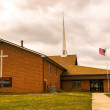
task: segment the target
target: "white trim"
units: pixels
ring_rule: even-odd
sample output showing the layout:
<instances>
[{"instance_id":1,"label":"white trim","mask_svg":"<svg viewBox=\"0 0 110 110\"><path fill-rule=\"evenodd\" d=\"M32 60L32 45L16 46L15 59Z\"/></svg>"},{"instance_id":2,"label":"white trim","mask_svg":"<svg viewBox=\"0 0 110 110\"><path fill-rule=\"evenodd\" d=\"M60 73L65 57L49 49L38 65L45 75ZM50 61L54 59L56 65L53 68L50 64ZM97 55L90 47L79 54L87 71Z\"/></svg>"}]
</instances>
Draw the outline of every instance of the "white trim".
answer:
<instances>
[{"instance_id":1,"label":"white trim","mask_svg":"<svg viewBox=\"0 0 110 110\"><path fill-rule=\"evenodd\" d=\"M18 45L10 42L2 39L0 37L0 41L3 42L4 42L17 47L28 51L42 56L47 56L45 55L32 50Z\"/></svg>"}]
</instances>

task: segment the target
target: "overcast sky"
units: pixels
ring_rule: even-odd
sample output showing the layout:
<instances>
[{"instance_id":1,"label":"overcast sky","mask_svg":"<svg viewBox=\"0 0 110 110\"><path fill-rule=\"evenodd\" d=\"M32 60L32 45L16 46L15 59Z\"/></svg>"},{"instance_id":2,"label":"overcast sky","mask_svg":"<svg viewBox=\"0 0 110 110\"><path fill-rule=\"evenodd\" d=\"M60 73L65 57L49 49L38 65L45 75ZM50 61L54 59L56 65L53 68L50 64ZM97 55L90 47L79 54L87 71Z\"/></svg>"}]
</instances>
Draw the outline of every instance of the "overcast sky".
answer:
<instances>
[{"instance_id":1,"label":"overcast sky","mask_svg":"<svg viewBox=\"0 0 110 110\"><path fill-rule=\"evenodd\" d=\"M0 36L1 38L12 42L18 44L20 44L20 40L24 40L24 46L31 49L42 53L46 55L61 55L62 47L62 27L63 11L65 15L65 27L66 43L68 55L71 54L76 54L78 59L78 64L82 66L86 66L98 68L106 68L106 57L99 55L99 48L110 48L110 0L0 0ZM110 49L108 49L108 59L110 59Z\"/></svg>"}]
</instances>

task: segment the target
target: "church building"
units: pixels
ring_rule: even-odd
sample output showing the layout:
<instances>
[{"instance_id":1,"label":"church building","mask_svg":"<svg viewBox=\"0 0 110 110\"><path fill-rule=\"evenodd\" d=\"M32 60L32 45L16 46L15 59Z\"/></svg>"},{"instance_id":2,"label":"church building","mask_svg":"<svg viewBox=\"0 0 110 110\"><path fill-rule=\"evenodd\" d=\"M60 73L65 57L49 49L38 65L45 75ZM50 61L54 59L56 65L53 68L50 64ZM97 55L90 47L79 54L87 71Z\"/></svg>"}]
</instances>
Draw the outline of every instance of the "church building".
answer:
<instances>
[{"instance_id":1,"label":"church building","mask_svg":"<svg viewBox=\"0 0 110 110\"><path fill-rule=\"evenodd\" d=\"M47 56L42 54L28 49L23 47L23 42L21 42L21 46L15 44L5 40L1 39L0 40L0 79L0 92L3 93L38 93L55 91L59 91L61 90L60 81L60 76L66 69L62 66L58 64L58 63L51 59Z\"/></svg>"},{"instance_id":2,"label":"church building","mask_svg":"<svg viewBox=\"0 0 110 110\"><path fill-rule=\"evenodd\" d=\"M108 71L104 69L92 68L90 67L78 66L77 57L76 55L67 55L66 47L65 36L64 21L64 17L63 20L63 42L62 55L60 56L52 56L48 57L50 58L62 66L66 69L66 71L62 73L60 78L61 82L61 89L67 91L80 91L97 92L109 92L110 90L110 83L109 79L110 75L109 73L110 73L109 69Z\"/></svg>"},{"instance_id":3,"label":"church building","mask_svg":"<svg viewBox=\"0 0 110 110\"><path fill-rule=\"evenodd\" d=\"M23 41L21 41L21 45L18 45L8 41L0 38L0 93L39 93L52 92L69 91L73 91L102 92L109 92L110 88L109 83L110 85L107 75L107 70L81 66L78 66L77 55L67 55L65 38L64 19L63 20L63 44L62 55L60 56L48 56L26 48L23 45ZM108 74L109 77L110 75L110 74ZM110 72L109 70L108 73Z\"/></svg>"},{"instance_id":4,"label":"church building","mask_svg":"<svg viewBox=\"0 0 110 110\"><path fill-rule=\"evenodd\" d=\"M63 75L62 73L60 78L61 82L61 89L65 91L78 91L87 92L85 91L90 92L108 92L109 89L110 91L110 85L109 88L108 90L108 85L107 70L103 69L94 68L81 66L78 66L77 57L76 55L68 55L67 57L56 56L52 56L48 57L55 61L59 64L63 66L67 71L63 72ZM110 73L109 76L110 78ZM110 80L109 83L110 84Z\"/></svg>"}]
</instances>

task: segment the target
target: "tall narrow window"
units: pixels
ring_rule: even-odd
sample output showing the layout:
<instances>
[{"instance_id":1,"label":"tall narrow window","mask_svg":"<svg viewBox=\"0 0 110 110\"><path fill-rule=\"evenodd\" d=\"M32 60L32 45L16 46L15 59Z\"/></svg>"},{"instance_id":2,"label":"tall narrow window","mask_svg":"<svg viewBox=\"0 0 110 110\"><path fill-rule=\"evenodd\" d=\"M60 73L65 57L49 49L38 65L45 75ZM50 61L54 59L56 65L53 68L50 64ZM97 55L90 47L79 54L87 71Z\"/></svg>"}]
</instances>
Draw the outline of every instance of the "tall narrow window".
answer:
<instances>
[{"instance_id":1,"label":"tall narrow window","mask_svg":"<svg viewBox=\"0 0 110 110\"><path fill-rule=\"evenodd\" d=\"M57 76L57 65L55 68L55 76Z\"/></svg>"},{"instance_id":2,"label":"tall narrow window","mask_svg":"<svg viewBox=\"0 0 110 110\"><path fill-rule=\"evenodd\" d=\"M49 64L49 72L51 75L51 64Z\"/></svg>"}]
</instances>

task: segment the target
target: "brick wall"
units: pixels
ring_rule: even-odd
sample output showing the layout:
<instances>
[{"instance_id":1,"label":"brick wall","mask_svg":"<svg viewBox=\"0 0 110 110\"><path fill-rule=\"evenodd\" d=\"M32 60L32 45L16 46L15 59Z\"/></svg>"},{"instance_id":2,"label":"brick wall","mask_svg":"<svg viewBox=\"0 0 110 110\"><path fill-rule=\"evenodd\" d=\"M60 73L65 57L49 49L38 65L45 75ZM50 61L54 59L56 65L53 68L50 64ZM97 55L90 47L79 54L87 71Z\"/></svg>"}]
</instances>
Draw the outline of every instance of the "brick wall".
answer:
<instances>
[{"instance_id":1,"label":"brick wall","mask_svg":"<svg viewBox=\"0 0 110 110\"><path fill-rule=\"evenodd\" d=\"M90 81L88 80L82 80L81 83L81 91L85 91L83 92L88 91L86 92L90 91Z\"/></svg>"},{"instance_id":2,"label":"brick wall","mask_svg":"<svg viewBox=\"0 0 110 110\"><path fill-rule=\"evenodd\" d=\"M3 77L12 77L12 87L2 88L0 88L0 92L6 92L23 93L41 92L43 92L43 69L42 69L43 67L42 60L41 56L35 54L24 50L7 44L3 43L1 43L0 46L0 50L3 49L4 54L7 55L8 55L8 57L3 59Z\"/></svg>"},{"instance_id":3,"label":"brick wall","mask_svg":"<svg viewBox=\"0 0 110 110\"><path fill-rule=\"evenodd\" d=\"M108 92L108 80L103 80L103 84L104 92ZM110 89L110 80L109 82L109 91Z\"/></svg>"},{"instance_id":4,"label":"brick wall","mask_svg":"<svg viewBox=\"0 0 110 110\"><path fill-rule=\"evenodd\" d=\"M43 73L43 58L39 55L33 54L35 53L29 52L27 51L11 45L4 43L0 43L0 51L1 49L3 50L3 54L8 55L8 57L3 59L3 77L12 77L12 87L0 88L0 92L11 93L9 92L16 93L36 93L43 92L43 80L47 81L46 82L46 91L50 91L50 83L53 86L57 86L57 91L60 91L60 76L63 71L63 70L58 67L57 68L57 74L56 76L55 69L56 71L56 66L52 64L51 65L51 75L49 72L49 65L50 63L48 61L44 60L44 76ZM47 90L47 86L48 86L48 90Z\"/></svg>"},{"instance_id":5,"label":"brick wall","mask_svg":"<svg viewBox=\"0 0 110 110\"><path fill-rule=\"evenodd\" d=\"M50 92L50 84L52 86L56 86L57 87L57 91L60 91L60 76L63 71L64 70L62 70L58 67L45 60L44 61L44 80L46 80L46 91L49 92ZM50 74L49 68L49 64L51 64L51 72Z\"/></svg>"},{"instance_id":6,"label":"brick wall","mask_svg":"<svg viewBox=\"0 0 110 110\"><path fill-rule=\"evenodd\" d=\"M81 88L73 88L72 85L72 81L63 81L61 82L62 86L62 90L69 91L90 91L90 84L89 80L82 80L81 83Z\"/></svg>"},{"instance_id":7,"label":"brick wall","mask_svg":"<svg viewBox=\"0 0 110 110\"><path fill-rule=\"evenodd\" d=\"M89 92L90 90L90 81L88 80L82 80L81 83L81 88L72 88L72 81L63 81L61 82L62 86L62 90L69 91L82 91L87 92L85 91ZM104 92L108 92L108 81L107 80L103 80L103 86ZM110 80L109 82L109 91L110 89Z\"/></svg>"},{"instance_id":8,"label":"brick wall","mask_svg":"<svg viewBox=\"0 0 110 110\"><path fill-rule=\"evenodd\" d=\"M67 91L71 91L72 89L72 81L61 81L61 89Z\"/></svg>"}]
</instances>

